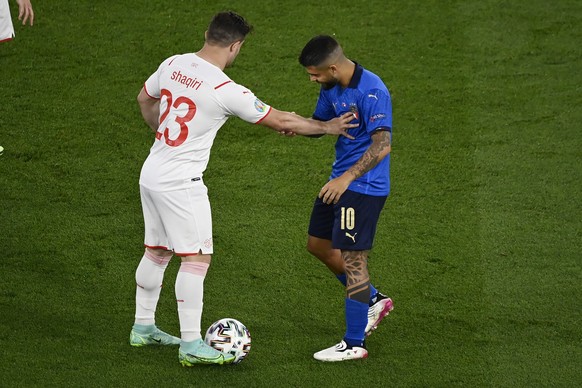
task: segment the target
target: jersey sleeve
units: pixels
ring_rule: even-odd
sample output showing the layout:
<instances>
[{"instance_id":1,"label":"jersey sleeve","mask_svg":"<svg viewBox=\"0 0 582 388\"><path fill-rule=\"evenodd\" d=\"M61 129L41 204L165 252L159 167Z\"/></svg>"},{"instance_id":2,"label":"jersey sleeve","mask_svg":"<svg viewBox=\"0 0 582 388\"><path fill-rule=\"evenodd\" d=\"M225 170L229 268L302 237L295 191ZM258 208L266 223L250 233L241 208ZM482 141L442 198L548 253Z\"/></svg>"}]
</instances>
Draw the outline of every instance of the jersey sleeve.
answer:
<instances>
[{"instance_id":1,"label":"jersey sleeve","mask_svg":"<svg viewBox=\"0 0 582 388\"><path fill-rule=\"evenodd\" d=\"M316 106L315 111L312 116L315 119L322 121L327 121L332 119L336 117L335 111L333 105L331 104L324 91L324 89L321 89Z\"/></svg>"},{"instance_id":2,"label":"jersey sleeve","mask_svg":"<svg viewBox=\"0 0 582 388\"><path fill-rule=\"evenodd\" d=\"M367 132L371 133L380 128L384 128L388 130L392 130L392 105L390 95L385 91L378 89L367 91L362 97L362 105L364 109L360 118L360 119L365 121Z\"/></svg>"},{"instance_id":3,"label":"jersey sleeve","mask_svg":"<svg viewBox=\"0 0 582 388\"><path fill-rule=\"evenodd\" d=\"M230 81L215 88L218 96L221 102L229 115L238 117L250 123L257 123L267 116L271 110L270 106L263 102L258 98L248 89L243 86Z\"/></svg>"},{"instance_id":4,"label":"jersey sleeve","mask_svg":"<svg viewBox=\"0 0 582 388\"><path fill-rule=\"evenodd\" d=\"M161 71L171 63L177 56L172 56L161 63L157 70L147 79L144 85L144 89L148 96L155 99L159 99L161 91L160 90L160 81L159 83Z\"/></svg>"}]
</instances>

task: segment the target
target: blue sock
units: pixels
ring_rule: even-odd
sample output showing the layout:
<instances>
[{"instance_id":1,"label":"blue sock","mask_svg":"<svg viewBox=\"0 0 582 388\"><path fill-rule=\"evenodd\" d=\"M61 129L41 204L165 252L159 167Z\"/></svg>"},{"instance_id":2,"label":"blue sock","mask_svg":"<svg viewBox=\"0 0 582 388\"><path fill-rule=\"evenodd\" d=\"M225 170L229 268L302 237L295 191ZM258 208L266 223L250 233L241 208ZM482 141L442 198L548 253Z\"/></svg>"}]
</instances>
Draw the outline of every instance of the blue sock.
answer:
<instances>
[{"instance_id":1,"label":"blue sock","mask_svg":"<svg viewBox=\"0 0 582 388\"><path fill-rule=\"evenodd\" d=\"M370 283L369 285L370 291L370 298L369 305L373 304L372 303L372 300L378 292L376 288ZM347 283L347 278L345 273L337 275L336 276L336 277L344 286L345 287Z\"/></svg>"},{"instance_id":2,"label":"blue sock","mask_svg":"<svg viewBox=\"0 0 582 388\"><path fill-rule=\"evenodd\" d=\"M369 305L373 304L372 303L372 300L378 292L376 288L370 283L369 285L370 293L370 300Z\"/></svg>"},{"instance_id":3,"label":"blue sock","mask_svg":"<svg viewBox=\"0 0 582 388\"><path fill-rule=\"evenodd\" d=\"M344 339L349 346L363 346L365 335L365 330L368 319L368 305L348 298L345 298L345 313L347 330Z\"/></svg>"}]
</instances>

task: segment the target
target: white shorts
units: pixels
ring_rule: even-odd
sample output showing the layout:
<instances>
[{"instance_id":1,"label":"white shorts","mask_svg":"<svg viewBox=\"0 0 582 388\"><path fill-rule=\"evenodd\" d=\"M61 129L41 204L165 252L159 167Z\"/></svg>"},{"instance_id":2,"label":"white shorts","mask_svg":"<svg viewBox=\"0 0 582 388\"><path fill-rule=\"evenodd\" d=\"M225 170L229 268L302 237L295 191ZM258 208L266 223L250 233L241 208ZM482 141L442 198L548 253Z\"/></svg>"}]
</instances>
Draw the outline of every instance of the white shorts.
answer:
<instances>
[{"instance_id":1,"label":"white shorts","mask_svg":"<svg viewBox=\"0 0 582 388\"><path fill-rule=\"evenodd\" d=\"M12 21L10 11L8 0L0 0L0 42L14 38L14 30Z\"/></svg>"},{"instance_id":2,"label":"white shorts","mask_svg":"<svg viewBox=\"0 0 582 388\"><path fill-rule=\"evenodd\" d=\"M152 191L140 185L142 208L144 217L145 231L144 245L150 248L172 250L176 256L194 255L199 253L208 254L213 254L212 228L211 209L206 187L201 179L192 183L192 187L187 189L163 192Z\"/></svg>"}]
</instances>

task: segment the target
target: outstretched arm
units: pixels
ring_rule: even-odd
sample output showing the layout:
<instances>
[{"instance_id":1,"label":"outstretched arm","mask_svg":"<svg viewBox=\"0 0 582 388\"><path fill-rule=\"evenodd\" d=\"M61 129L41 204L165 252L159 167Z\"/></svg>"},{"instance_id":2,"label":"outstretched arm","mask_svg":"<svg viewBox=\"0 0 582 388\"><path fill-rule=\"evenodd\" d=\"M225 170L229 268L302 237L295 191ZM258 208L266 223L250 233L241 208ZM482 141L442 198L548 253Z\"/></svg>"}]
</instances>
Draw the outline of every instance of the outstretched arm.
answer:
<instances>
[{"instance_id":1,"label":"outstretched arm","mask_svg":"<svg viewBox=\"0 0 582 388\"><path fill-rule=\"evenodd\" d=\"M320 191L319 196L325 203L329 204L338 202L341 196L347 189L354 180L362 176L373 168L391 152L391 148L390 131L386 130L378 130L372 134L372 143L370 146L358 161L344 173L340 176L327 182Z\"/></svg>"},{"instance_id":2,"label":"outstretched arm","mask_svg":"<svg viewBox=\"0 0 582 388\"><path fill-rule=\"evenodd\" d=\"M157 131L159 124L159 106L160 100L151 97L146 93L144 88L142 88L137 98L143 118L148 125L153 131Z\"/></svg>"},{"instance_id":3,"label":"outstretched arm","mask_svg":"<svg viewBox=\"0 0 582 388\"><path fill-rule=\"evenodd\" d=\"M281 111L271 108L271 111L258 123L282 133L293 133L301 135L316 135L321 134L342 135L352 139L354 138L346 132L347 130L358 126L358 124L349 124L354 118L353 114L349 112L341 116L328 121L321 121L304 118L293 113Z\"/></svg>"}]
</instances>

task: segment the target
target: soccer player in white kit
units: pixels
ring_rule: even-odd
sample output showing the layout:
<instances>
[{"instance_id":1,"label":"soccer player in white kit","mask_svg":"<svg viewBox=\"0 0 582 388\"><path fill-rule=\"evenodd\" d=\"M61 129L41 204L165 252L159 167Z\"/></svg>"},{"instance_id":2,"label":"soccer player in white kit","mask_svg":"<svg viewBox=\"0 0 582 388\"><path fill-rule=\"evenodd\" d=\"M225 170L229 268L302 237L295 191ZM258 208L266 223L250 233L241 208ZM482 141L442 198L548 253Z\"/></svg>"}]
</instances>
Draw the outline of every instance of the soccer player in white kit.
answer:
<instances>
[{"instance_id":1,"label":"soccer player in white kit","mask_svg":"<svg viewBox=\"0 0 582 388\"><path fill-rule=\"evenodd\" d=\"M0 42L9 41L14 37L14 31L8 0L0 0ZM19 7L19 13L18 18L24 25L28 20L32 27L34 20L34 12L30 0L17 0Z\"/></svg>"},{"instance_id":2,"label":"soccer player in white kit","mask_svg":"<svg viewBox=\"0 0 582 388\"><path fill-rule=\"evenodd\" d=\"M205 344L201 335L201 319L203 304L203 283L210 264L213 251L211 209L203 176L209 160L210 150L217 132L230 116L237 116L250 123L261 124L283 133L295 133L304 135L331 134L350 137L345 131L358 125L349 123L354 117L349 113L326 122L302 118L292 113L276 110L260 100L248 89L232 81L223 71L235 60L246 37L252 28L240 15L232 12L223 12L214 16L206 32L204 46L199 52L168 57L148 79L137 97L144 120L156 133L154 143L141 171L140 188L145 227L145 252L136 271L136 308L135 319L130 336L130 344L134 346L153 345L179 345L179 360L182 365L231 363L234 359L233 355L222 353ZM155 313L165 270L173 254L182 259L175 284L181 339L161 331L155 325Z\"/></svg>"}]
</instances>

